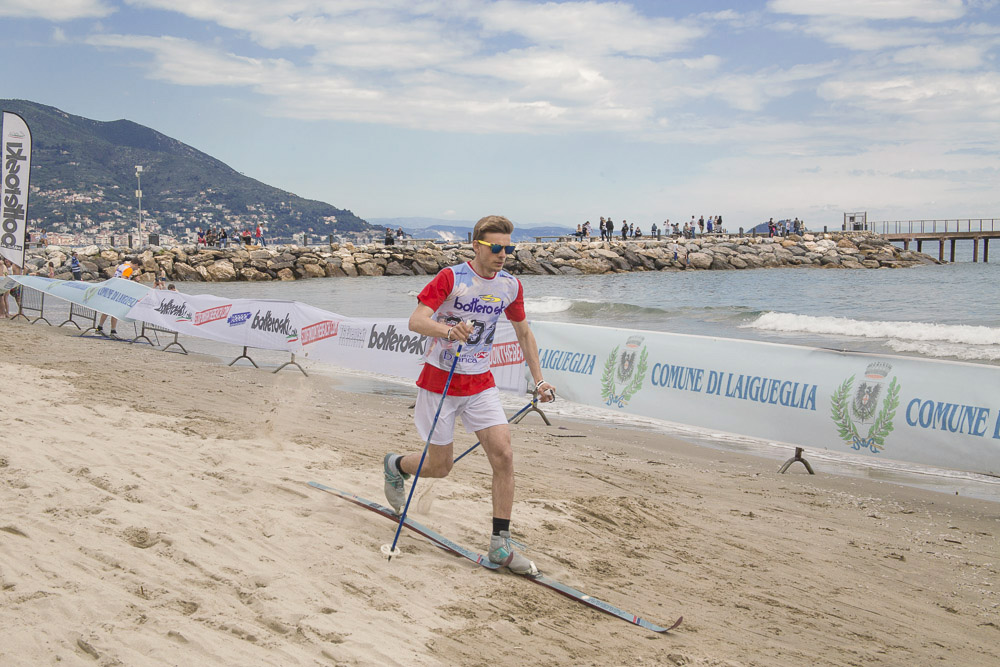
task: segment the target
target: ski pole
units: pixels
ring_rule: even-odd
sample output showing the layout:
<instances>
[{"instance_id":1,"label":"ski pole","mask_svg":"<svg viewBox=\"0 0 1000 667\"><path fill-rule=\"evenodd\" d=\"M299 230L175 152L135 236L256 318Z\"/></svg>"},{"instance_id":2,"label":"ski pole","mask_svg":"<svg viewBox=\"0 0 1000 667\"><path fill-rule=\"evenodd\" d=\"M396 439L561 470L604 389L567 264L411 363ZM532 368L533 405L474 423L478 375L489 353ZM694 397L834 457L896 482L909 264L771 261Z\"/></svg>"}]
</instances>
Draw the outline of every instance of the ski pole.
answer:
<instances>
[{"instance_id":1,"label":"ski pole","mask_svg":"<svg viewBox=\"0 0 1000 667\"><path fill-rule=\"evenodd\" d=\"M398 524L393 541L391 546L385 544L381 546L381 550L391 562L391 557L400 553L396 546L403 526L405 522L406 515L426 456L427 451L449 388L453 377L462 348L460 343L455 353L440 402L427 438L409 494Z\"/></svg>"},{"instance_id":2,"label":"ski pole","mask_svg":"<svg viewBox=\"0 0 1000 667\"><path fill-rule=\"evenodd\" d=\"M533 398L529 403L519 410L507 420L510 423L519 416L537 403L537 398ZM463 453L454 459L453 464L456 463L472 451L481 444L478 440L476 443Z\"/></svg>"}]
</instances>

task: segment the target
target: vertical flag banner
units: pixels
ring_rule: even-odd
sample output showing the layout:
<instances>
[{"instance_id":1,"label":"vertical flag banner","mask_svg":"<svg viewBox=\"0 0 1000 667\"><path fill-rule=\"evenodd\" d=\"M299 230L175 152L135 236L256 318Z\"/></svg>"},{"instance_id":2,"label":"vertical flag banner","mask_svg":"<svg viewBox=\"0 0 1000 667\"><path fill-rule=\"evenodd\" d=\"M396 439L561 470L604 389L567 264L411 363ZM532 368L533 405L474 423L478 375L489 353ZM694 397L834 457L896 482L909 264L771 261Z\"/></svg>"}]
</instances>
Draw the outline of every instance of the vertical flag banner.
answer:
<instances>
[{"instance_id":1,"label":"vertical flag banner","mask_svg":"<svg viewBox=\"0 0 1000 667\"><path fill-rule=\"evenodd\" d=\"M2 190L0 190L0 202L2 202L2 223L0 223L0 257L7 259L19 267L23 267L24 262L31 153L31 133L25 121L17 114L4 111L2 117Z\"/></svg>"}]
</instances>

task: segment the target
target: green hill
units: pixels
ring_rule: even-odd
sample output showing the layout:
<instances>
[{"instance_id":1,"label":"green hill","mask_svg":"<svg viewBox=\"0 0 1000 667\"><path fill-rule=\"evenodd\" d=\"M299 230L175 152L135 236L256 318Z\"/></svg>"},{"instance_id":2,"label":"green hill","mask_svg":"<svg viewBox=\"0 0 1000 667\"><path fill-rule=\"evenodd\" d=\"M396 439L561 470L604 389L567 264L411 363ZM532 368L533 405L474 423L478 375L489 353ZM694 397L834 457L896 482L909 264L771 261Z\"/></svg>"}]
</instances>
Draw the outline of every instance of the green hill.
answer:
<instances>
[{"instance_id":1,"label":"green hill","mask_svg":"<svg viewBox=\"0 0 1000 667\"><path fill-rule=\"evenodd\" d=\"M351 212L323 202L305 199L245 176L215 158L145 126L126 120L102 122L68 114L58 109L26 100L0 100L0 108L22 115L32 131L33 147L31 178L32 192L29 204L29 229L46 229L53 232L82 236L135 231L137 216L135 165L143 165L142 181L144 229L183 239L187 230L224 226L229 230L251 228L260 222L271 237L286 237L304 232L323 237L330 233L343 239L374 236L378 230Z\"/></svg>"}]
</instances>

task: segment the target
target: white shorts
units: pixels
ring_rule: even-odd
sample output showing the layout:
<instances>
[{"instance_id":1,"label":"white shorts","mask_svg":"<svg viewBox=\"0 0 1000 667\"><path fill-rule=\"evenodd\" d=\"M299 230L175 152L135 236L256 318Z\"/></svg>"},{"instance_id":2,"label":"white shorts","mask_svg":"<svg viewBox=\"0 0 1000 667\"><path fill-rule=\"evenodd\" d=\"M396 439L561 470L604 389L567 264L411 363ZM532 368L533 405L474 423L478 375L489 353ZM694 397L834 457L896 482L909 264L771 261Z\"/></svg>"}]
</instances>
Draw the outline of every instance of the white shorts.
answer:
<instances>
[{"instance_id":1,"label":"white shorts","mask_svg":"<svg viewBox=\"0 0 1000 667\"><path fill-rule=\"evenodd\" d=\"M441 406L441 411L429 443L436 445L447 445L452 443L456 417L461 417L466 432L471 433L493 426L507 423L507 418L500 401L499 391L495 386L480 393L468 396L447 396ZM418 434L426 442L441 400L441 395L419 388L414 413L414 419Z\"/></svg>"}]
</instances>

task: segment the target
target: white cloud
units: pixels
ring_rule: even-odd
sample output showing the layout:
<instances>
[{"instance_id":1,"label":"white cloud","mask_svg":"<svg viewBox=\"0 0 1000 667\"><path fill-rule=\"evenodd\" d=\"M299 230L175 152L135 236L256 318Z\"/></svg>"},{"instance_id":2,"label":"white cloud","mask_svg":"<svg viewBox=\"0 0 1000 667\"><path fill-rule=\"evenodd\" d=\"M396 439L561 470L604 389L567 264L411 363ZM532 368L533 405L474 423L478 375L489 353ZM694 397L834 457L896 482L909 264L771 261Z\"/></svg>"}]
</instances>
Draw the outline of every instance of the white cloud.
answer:
<instances>
[{"instance_id":1,"label":"white cloud","mask_svg":"<svg viewBox=\"0 0 1000 667\"><path fill-rule=\"evenodd\" d=\"M363 2L330 4L308 0L278 4L262 1L130 0L134 3L180 12L236 32L238 39L221 39L219 47L171 36L93 35L89 42L103 48L135 49L150 54L149 76L181 85L246 88L264 99L263 113L283 118L347 121L447 132L565 134L575 132L619 133L628 142L710 148L682 186L665 188L668 195L710 210L719 205L719 183L726 183L726 198L763 215L774 202L785 202L806 217L859 207L933 200L954 206L986 180L1000 148L1000 77L989 64L998 28L989 22L939 26L929 23L951 5L916 1L907 14L896 5L881 3L877 11L851 2L820 16L818 3L771 3L806 15L783 26L850 50L847 56L804 53L770 60L738 61L725 49L726 29L741 30L751 19L732 12L662 21L644 17L628 4L587 2L530 4L523 2ZM876 18L898 18L893 25L872 21ZM953 155L963 147L981 153ZM808 110L795 108L805 98Z\"/></svg>"},{"instance_id":2,"label":"white cloud","mask_svg":"<svg viewBox=\"0 0 1000 667\"><path fill-rule=\"evenodd\" d=\"M596 54L624 54L642 56L655 56L684 50L706 34L706 30L698 25L679 22L672 19L643 16L626 3L570 2L540 4L511 0L502 0L494 3L486 3L474 14L482 21L485 34L515 33L541 45L556 46L563 50Z\"/></svg>"},{"instance_id":3,"label":"white cloud","mask_svg":"<svg viewBox=\"0 0 1000 667\"><path fill-rule=\"evenodd\" d=\"M16 18L36 18L54 21L65 21L83 18L97 18L110 15L115 10L102 0L0 0L0 16Z\"/></svg>"},{"instance_id":4,"label":"white cloud","mask_svg":"<svg viewBox=\"0 0 1000 667\"><path fill-rule=\"evenodd\" d=\"M810 16L841 17L859 19L912 19L925 22L940 22L958 19L965 15L966 7L962 0L770 0L767 7L771 12Z\"/></svg>"},{"instance_id":5,"label":"white cloud","mask_svg":"<svg viewBox=\"0 0 1000 667\"><path fill-rule=\"evenodd\" d=\"M904 27L892 28L878 27L841 19L831 19L817 20L809 20L804 26L783 23L783 28L818 37L829 44L856 51L871 52L879 52L894 48L924 45L937 38L937 33L930 29L919 27Z\"/></svg>"},{"instance_id":6,"label":"white cloud","mask_svg":"<svg viewBox=\"0 0 1000 667\"><path fill-rule=\"evenodd\" d=\"M930 121L935 120L956 123L969 123L1000 120L1000 74L991 72L960 75L954 73L938 74L902 75L890 78L858 78L844 77L827 81L820 86L818 92L825 99L834 100L879 114L883 118L896 114Z\"/></svg>"},{"instance_id":7,"label":"white cloud","mask_svg":"<svg viewBox=\"0 0 1000 667\"><path fill-rule=\"evenodd\" d=\"M931 45L915 47L900 50L893 54L892 58L896 63L918 65L929 68L954 70L976 68L983 64L985 48L979 45L966 43L954 45Z\"/></svg>"}]
</instances>

